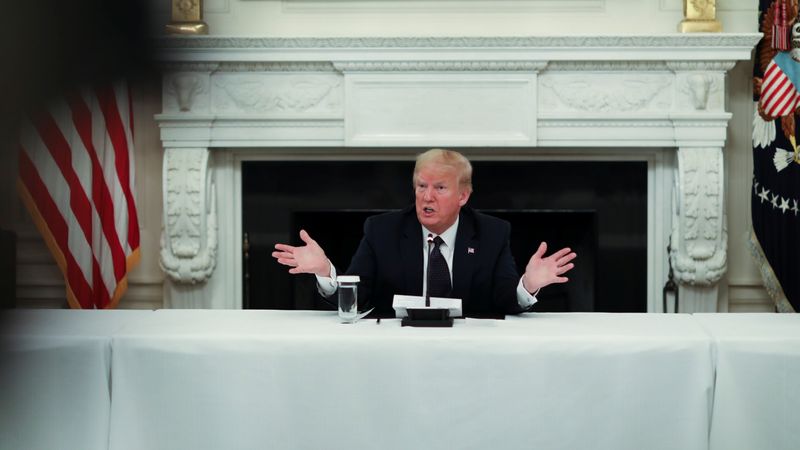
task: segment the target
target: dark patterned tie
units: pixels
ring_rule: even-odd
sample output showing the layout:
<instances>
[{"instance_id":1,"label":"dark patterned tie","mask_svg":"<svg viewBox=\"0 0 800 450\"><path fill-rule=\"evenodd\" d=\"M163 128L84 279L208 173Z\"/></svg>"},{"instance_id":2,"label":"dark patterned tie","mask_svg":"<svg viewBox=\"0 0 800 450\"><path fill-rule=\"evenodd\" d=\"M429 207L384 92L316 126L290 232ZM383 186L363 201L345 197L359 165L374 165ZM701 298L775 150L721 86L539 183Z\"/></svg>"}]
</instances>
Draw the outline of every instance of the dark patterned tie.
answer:
<instances>
[{"instance_id":1,"label":"dark patterned tie","mask_svg":"<svg viewBox=\"0 0 800 450\"><path fill-rule=\"evenodd\" d=\"M440 245L444 243L443 239L439 235L433 239L434 247L430 252L428 264L429 264L430 276L429 280L428 293L430 297L448 297L451 293L451 282L449 270L447 263L440 250Z\"/></svg>"}]
</instances>

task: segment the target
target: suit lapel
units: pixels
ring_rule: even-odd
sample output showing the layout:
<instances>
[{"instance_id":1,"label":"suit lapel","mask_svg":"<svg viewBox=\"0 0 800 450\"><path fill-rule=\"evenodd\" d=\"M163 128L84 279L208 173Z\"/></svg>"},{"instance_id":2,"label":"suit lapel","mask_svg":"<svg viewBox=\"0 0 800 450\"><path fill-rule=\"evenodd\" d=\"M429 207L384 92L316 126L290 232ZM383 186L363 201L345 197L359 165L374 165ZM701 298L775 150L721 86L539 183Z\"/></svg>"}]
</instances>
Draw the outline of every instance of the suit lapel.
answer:
<instances>
[{"instance_id":1,"label":"suit lapel","mask_svg":"<svg viewBox=\"0 0 800 450\"><path fill-rule=\"evenodd\" d=\"M453 289L452 296L464 300L468 299L469 295L471 282L475 265L476 253L478 251L474 218L468 210L462 208L460 216L453 256Z\"/></svg>"},{"instance_id":2,"label":"suit lapel","mask_svg":"<svg viewBox=\"0 0 800 450\"><path fill-rule=\"evenodd\" d=\"M403 236L400 243L400 249L402 270L404 275L405 293L409 295L421 295L422 291L423 275L422 230L421 226L416 218L415 212L413 208L405 215L403 227Z\"/></svg>"}]
</instances>

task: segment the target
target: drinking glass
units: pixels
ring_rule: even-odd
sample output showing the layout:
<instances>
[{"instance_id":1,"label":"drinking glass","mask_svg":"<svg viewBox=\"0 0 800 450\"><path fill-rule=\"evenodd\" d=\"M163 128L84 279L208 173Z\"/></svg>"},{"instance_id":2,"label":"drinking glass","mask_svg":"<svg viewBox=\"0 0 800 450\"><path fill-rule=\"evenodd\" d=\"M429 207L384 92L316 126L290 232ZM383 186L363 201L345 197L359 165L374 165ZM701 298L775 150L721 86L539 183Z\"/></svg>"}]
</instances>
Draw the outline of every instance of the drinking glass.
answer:
<instances>
[{"instance_id":1,"label":"drinking glass","mask_svg":"<svg viewBox=\"0 0 800 450\"><path fill-rule=\"evenodd\" d=\"M357 287L360 277L356 276L337 276L338 288L338 313L339 317L343 323L352 323L356 322L358 318L357 297Z\"/></svg>"}]
</instances>

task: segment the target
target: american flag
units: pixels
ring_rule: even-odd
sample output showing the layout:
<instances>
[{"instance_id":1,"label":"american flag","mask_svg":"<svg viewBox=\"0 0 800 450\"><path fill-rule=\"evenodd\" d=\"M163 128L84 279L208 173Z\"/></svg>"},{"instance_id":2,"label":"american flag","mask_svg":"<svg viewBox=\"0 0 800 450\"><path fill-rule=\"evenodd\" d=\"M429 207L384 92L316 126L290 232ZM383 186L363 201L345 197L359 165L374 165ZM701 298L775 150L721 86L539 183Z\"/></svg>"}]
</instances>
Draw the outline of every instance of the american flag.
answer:
<instances>
[{"instance_id":1,"label":"american flag","mask_svg":"<svg viewBox=\"0 0 800 450\"><path fill-rule=\"evenodd\" d=\"M753 122L753 180L751 192L751 215L752 231L749 237L750 249L763 280L764 286L779 312L800 312L800 223L800 162L796 157L798 134L797 88L800 84L800 62L793 60L790 53L770 45L768 39L770 28L769 13L778 5L786 10L786 17L797 17L797 1L761 0L759 4L758 28L765 37L756 47L753 67L754 83L753 100L759 102L759 111L755 112ZM784 86L788 99L781 108L776 96L777 90L769 86ZM775 104L774 114L762 106L768 104ZM762 81L760 91L758 87L758 80Z\"/></svg>"},{"instance_id":2,"label":"american flag","mask_svg":"<svg viewBox=\"0 0 800 450\"><path fill-rule=\"evenodd\" d=\"M69 305L74 308L113 308L127 288L127 274L139 260L139 230L134 196L133 121L130 91L123 81L79 90L53 101L46 110L31 116L22 125L20 136L18 189L23 200L62 273L66 283L66 294Z\"/></svg>"},{"instance_id":3,"label":"american flag","mask_svg":"<svg viewBox=\"0 0 800 450\"><path fill-rule=\"evenodd\" d=\"M794 112L800 101L800 94L793 82L800 82L800 78L798 78L797 63L792 60L788 52L779 52L768 65L764 73L760 103L761 108L768 116L773 118L782 117Z\"/></svg>"}]
</instances>

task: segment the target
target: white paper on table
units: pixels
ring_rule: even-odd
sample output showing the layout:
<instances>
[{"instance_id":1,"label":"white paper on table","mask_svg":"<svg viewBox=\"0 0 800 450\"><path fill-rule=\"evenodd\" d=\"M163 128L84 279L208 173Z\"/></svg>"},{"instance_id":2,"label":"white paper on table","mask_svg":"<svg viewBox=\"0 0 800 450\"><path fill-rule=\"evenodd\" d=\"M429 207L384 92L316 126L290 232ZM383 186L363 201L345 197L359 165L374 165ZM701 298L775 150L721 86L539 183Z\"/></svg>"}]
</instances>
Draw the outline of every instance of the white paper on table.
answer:
<instances>
[{"instance_id":1,"label":"white paper on table","mask_svg":"<svg viewBox=\"0 0 800 450\"><path fill-rule=\"evenodd\" d=\"M393 296L393 307L396 313L397 318L407 317L407 308L422 309L448 309L451 317L462 317L462 300L453 298L430 297L430 306L425 307L425 297L420 296L398 295Z\"/></svg>"}]
</instances>

